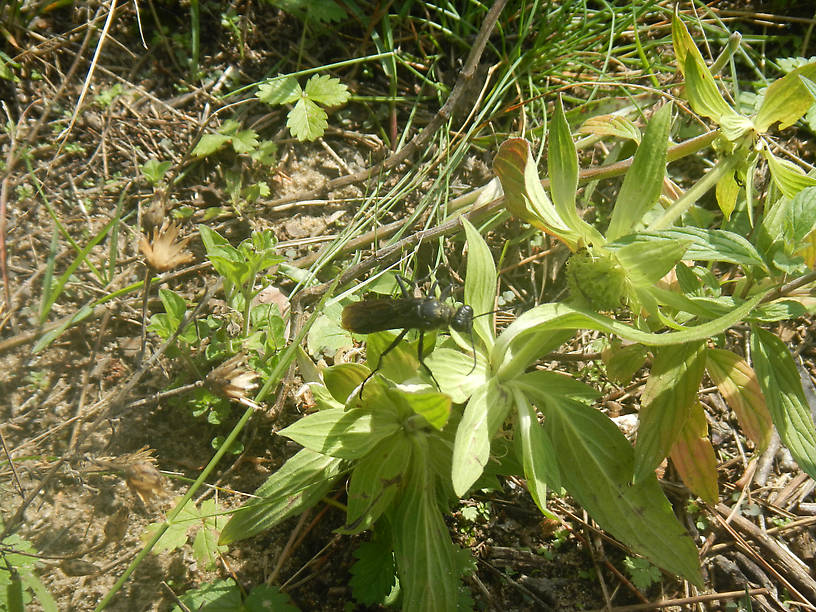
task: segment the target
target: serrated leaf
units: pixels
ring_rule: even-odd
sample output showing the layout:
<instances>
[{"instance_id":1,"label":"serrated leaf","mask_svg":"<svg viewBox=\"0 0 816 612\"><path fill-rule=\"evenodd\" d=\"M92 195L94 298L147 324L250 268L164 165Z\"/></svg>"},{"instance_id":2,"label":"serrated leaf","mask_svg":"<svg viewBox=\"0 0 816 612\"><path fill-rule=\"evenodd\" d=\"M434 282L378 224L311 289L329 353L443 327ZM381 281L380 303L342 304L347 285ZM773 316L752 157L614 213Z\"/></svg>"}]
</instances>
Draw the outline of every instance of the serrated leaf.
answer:
<instances>
[{"instance_id":1,"label":"serrated leaf","mask_svg":"<svg viewBox=\"0 0 816 612\"><path fill-rule=\"evenodd\" d=\"M250 152L257 148L259 143L258 141L257 134L254 130L249 129L237 132L232 138L232 146L235 152L239 154Z\"/></svg>"},{"instance_id":2,"label":"serrated leaf","mask_svg":"<svg viewBox=\"0 0 816 612\"><path fill-rule=\"evenodd\" d=\"M773 423L769 413L755 372L745 360L731 351L711 348L707 350L706 366L709 375L728 405L736 414L744 434L753 441L760 451L766 448L771 436Z\"/></svg>"},{"instance_id":3,"label":"serrated leaf","mask_svg":"<svg viewBox=\"0 0 816 612\"><path fill-rule=\"evenodd\" d=\"M642 396L637 441L635 447L635 481L651 476L653 472L670 453L693 407L698 404L697 394L705 366L705 348L703 342L697 342L655 349L654 362Z\"/></svg>"},{"instance_id":4,"label":"serrated leaf","mask_svg":"<svg viewBox=\"0 0 816 612\"><path fill-rule=\"evenodd\" d=\"M209 612L234 612L242 609L241 593L238 587L232 579L226 579L202 584L198 588L189 590L178 599L185 606L184 610L197 610ZM183 607L176 605L171 612L182 612Z\"/></svg>"},{"instance_id":5,"label":"serrated leaf","mask_svg":"<svg viewBox=\"0 0 816 612\"><path fill-rule=\"evenodd\" d=\"M221 533L218 544L226 544L250 537L273 527L289 516L299 514L319 501L332 487L336 478L345 473L349 468L348 464L342 460L303 449L291 458L254 493L260 500L253 500L236 511Z\"/></svg>"},{"instance_id":6,"label":"serrated leaf","mask_svg":"<svg viewBox=\"0 0 816 612\"><path fill-rule=\"evenodd\" d=\"M296 79L292 76L273 79L259 86L257 97L263 102L270 105L277 105L293 103L301 98L302 91Z\"/></svg>"},{"instance_id":7,"label":"serrated leaf","mask_svg":"<svg viewBox=\"0 0 816 612\"><path fill-rule=\"evenodd\" d=\"M763 154L768 164L769 171L774 182L785 197L789 198L793 198L803 190L816 184L816 178L806 175L802 169L794 163L784 159L778 158L765 148Z\"/></svg>"},{"instance_id":8,"label":"serrated leaf","mask_svg":"<svg viewBox=\"0 0 816 612\"><path fill-rule=\"evenodd\" d=\"M339 79L325 75L313 75L306 84L305 93L310 100L328 107L337 106L348 101L350 96L346 85L341 83Z\"/></svg>"},{"instance_id":9,"label":"serrated leaf","mask_svg":"<svg viewBox=\"0 0 816 612\"><path fill-rule=\"evenodd\" d=\"M718 495L717 472L717 462L714 450L708 436L708 427L702 406L698 402L689 412L688 418L680 431L678 438L671 450L671 459L683 481L690 490L706 502L713 505L717 502Z\"/></svg>"},{"instance_id":10,"label":"serrated leaf","mask_svg":"<svg viewBox=\"0 0 816 612\"><path fill-rule=\"evenodd\" d=\"M301 141L310 141L322 137L328 124L326 112L313 101L302 97L295 105L288 115L287 126L294 137Z\"/></svg>"},{"instance_id":11,"label":"serrated leaf","mask_svg":"<svg viewBox=\"0 0 816 612\"><path fill-rule=\"evenodd\" d=\"M218 558L219 552L227 552L228 546L218 546L217 542L218 534L209 528L202 528L197 530L193 543L193 555L198 564L209 571L215 568Z\"/></svg>"},{"instance_id":12,"label":"serrated leaf","mask_svg":"<svg viewBox=\"0 0 816 612\"><path fill-rule=\"evenodd\" d=\"M607 240L613 240L632 231L642 220L644 214L655 205L661 192L666 168L666 154L668 143L672 109L671 104L664 104L653 116L648 124L642 141L639 145L633 159L632 165L626 174L617 198L606 235Z\"/></svg>"},{"instance_id":13,"label":"serrated leaf","mask_svg":"<svg viewBox=\"0 0 816 612\"><path fill-rule=\"evenodd\" d=\"M813 104L813 99L804 83L802 82L801 77L812 79L816 78L816 61L796 69L784 77L773 82L767 89L760 108L753 120L757 130L761 133L767 131L772 124L779 122L779 129L782 130L792 125L804 115Z\"/></svg>"},{"instance_id":14,"label":"serrated leaf","mask_svg":"<svg viewBox=\"0 0 816 612\"><path fill-rule=\"evenodd\" d=\"M232 137L221 134L204 134L194 148L192 152L192 156L199 158L205 157L214 153L226 146L230 141Z\"/></svg>"},{"instance_id":15,"label":"serrated leaf","mask_svg":"<svg viewBox=\"0 0 816 612\"><path fill-rule=\"evenodd\" d=\"M506 418L511 406L509 394L497 384L496 379L490 379L487 383L476 390L466 405L462 418L457 428L452 460L453 466L452 480L455 493L461 498L481 475L489 457L491 439Z\"/></svg>"},{"instance_id":16,"label":"serrated leaf","mask_svg":"<svg viewBox=\"0 0 816 612\"><path fill-rule=\"evenodd\" d=\"M641 133L637 126L626 117L610 114L593 117L585 121L578 130L579 133L592 134L602 136L611 136L631 140L639 144L641 141Z\"/></svg>"},{"instance_id":17,"label":"serrated leaf","mask_svg":"<svg viewBox=\"0 0 816 612\"><path fill-rule=\"evenodd\" d=\"M376 537L372 541L364 542L357 547L353 554L357 560L350 569L352 576L349 582L355 600L362 604L371 606L382 602L391 591L396 581L396 571L393 553L390 546L380 538Z\"/></svg>"},{"instance_id":18,"label":"serrated leaf","mask_svg":"<svg viewBox=\"0 0 816 612\"><path fill-rule=\"evenodd\" d=\"M805 396L795 363L787 347L776 335L752 325L751 344L751 351L758 380L774 423L783 443L790 451L800 468L812 478L816 478L816 432L808 403Z\"/></svg>"},{"instance_id":19,"label":"serrated leaf","mask_svg":"<svg viewBox=\"0 0 816 612\"><path fill-rule=\"evenodd\" d=\"M655 564L698 585L702 585L697 548L675 516L654 475L650 474L635 485L631 484L633 473L633 448L613 422L595 409L570 400L546 406L544 425L555 447L565 488L589 513L600 526Z\"/></svg>"},{"instance_id":20,"label":"serrated leaf","mask_svg":"<svg viewBox=\"0 0 816 612\"><path fill-rule=\"evenodd\" d=\"M299 608L293 605L291 599L287 594L280 591L277 587L263 584L254 587L243 602L243 606L240 612L299 612Z\"/></svg>"}]
</instances>

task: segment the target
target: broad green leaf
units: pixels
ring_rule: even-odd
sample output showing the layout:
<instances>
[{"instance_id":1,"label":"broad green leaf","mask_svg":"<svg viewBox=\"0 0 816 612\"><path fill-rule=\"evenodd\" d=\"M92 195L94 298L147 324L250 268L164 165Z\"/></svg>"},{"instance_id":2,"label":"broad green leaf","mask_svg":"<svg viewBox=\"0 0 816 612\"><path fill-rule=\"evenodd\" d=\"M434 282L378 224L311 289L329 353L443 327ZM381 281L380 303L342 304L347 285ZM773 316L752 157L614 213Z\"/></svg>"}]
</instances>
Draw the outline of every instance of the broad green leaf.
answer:
<instances>
[{"instance_id":1,"label":"broad green leaf","mask_svg":"<svg viewBox=\"0 0 816 612\"><path fill-rule=\"evenodd\" d=\"M494 339L492 322L494 316L485 314L495 310L496 270L492 255L489 248L475 227L466 219L462 217L461 221L465 231L468 246L467 265L467 275L465 281L465 303L472 307L476 316L473 327L476 334L489 350L493 345Z\"/></svg>"},{"instance_id":2,"label":"broad green leaf","mask_svg":"<svg viewBox=\"0 0 816 612\"><path fill-rule=\"evenodd\" d=\"M753 325L751 337L751 351L758 380L774 423L783 443L790 451L800 468L812 478L816 478L816 432L808 403L806 399L795 363L785 344L775 335Z\"/></svg>"},{"instance_id":3,"label":"broad green leaf","mask_svg":"<svg viewBox=\"0 0 816 612\"><path fill-rule=\"evenodd\" d=\"M637 441L635 448L635 481L650 477L654 471L669 454L693 407L698 404L697 394L705 366L705 347L701 341L656 349L653 365L642 396Z\"/></svg>"},{"instance_id":4,"label":"broad green leaf","mask_svg":"<svg viewBox=\"0 0 816 612\"><path fill-rule=\"evenodd\" d=\"M412 445L406 435L396 435L383 440L355 465L349 482L346 525L341 529L342 533L352 535L369 529L384 511L388 509L397 493L402 490L405 484L403 480L411 458Z\"/></svg>"},{"instance_id":5,"label":"broad green leaf","mask_svg":"<svg viewBox=\"0 0 816 612\"><path fill-rule=\"evenodd\" d=\"M505 420L511 405L511 399L506 391L499 386L494 378L473 393L465 408L464 413L457 429L453 453L452 480L455 493L461 498L481 475L489 457L491 439Z\"/></svg>"},{"instance_id":6,"label":"broad green leaf","mask_svg":"<svg viewBox=\"0 0 816 612\"><path fill-rule=\"evenodd\" d=\"M198 588L187 591L178 599L181 604L174 607L172 612L179 612L193 610L211 612L223 612L243 610L241 591L232 579L202 583Z\"/></svg>"},{"instance_id":7,"label":"broad green leaf","mask_svg":"<svg viewBox=\"0 0 816 612\"><path fill-rule=\"evenodd\" d=\"M349 397L363 381L370 372L366 367L360 364L342 363L326 368L322 374L326 387L334 399L341 404L345 404Z\"/></svg>"},{"instance_id":8,"label":"broad green leaf","mask_svg":"<svg viewBox=\"0 0 816 612\"><path fill-rule=\"evenodd\" d=\"M756 373L744 359L731 351L709 348L707 352L706 367L709 375L730 408L735 412L744 434L762 451L766 448L771 436L773 423L757 379Z\"/></svg>"},{"instance_id":9,"label":"broad green leaf","mask_svg":"<svg viewBox=\"0 0 816 612\"><path fill-rule=\"evenodd\" d=\"M769 150L764 149L763 154L767 162L773 180L783 195L788 198L793 198L806 188L816 185L816 178L806 175L802 169L794 163L784 159L778 158L772 154Z\"/></svg>"},{"instance_id":10,"label":"broad green leaf","mask_svg":"<svg viewBox=\"0 0 816 612\"><path fill-rule=\"evenodd\" d=\"M632 140L638 144L641 142L641 133L637 126L626 117L610 114L593 117L585 121L578 130L579 133L592 134L602 136L613 136L619 138Z\"/></svg>"},{"instance_id":11,"label":"broad green leaf","mask_svg":"<svg viewBox=\"0 0 816 612\"><path fill-rule=\"evenodd\" d=\"M474 370L472 357L458 350L443 347L435 349L426 361L442 389L451 399L455 403L465 403L474 391L486 381L487 375L487 366L484 355L477 352L477 362Z\"/></svg>"},{"instance_id":12,"label":"broad green leaf","mask_svg":"<svg viewBox=\"0 0 816 612\"><path fill-rule=\"evenodd\" d=\"M455 548L439 508L439 501L436 495L436 479L429 464L429 458L424 438L415 436L410 471L404 493L395 509L391 522L394 539L394 547L403 598L402 605L403 610L455 610L459 580L455 559Z\"/></svg>"},{"instance_id":13,"label":"broad green leaf","mask_svg":"<svg viewBox=\"0 0 816 612\"><path fill-rule=\"evenodd\" d=\"M803 189L794 197L786 208L782 228L784 240L796 250L803 241L816 227L816 187L808 187Z\"/></svg>"},{"instance_id":14,"label":"broad green leaf","mask_svg":"<svg viewBox=\"0 0 816 612\"><path fill-rule=\"evenodd\" d=\"M762 133L767 131L771 125L778 121L780 130L787 128L801 118L813 104L813 98L800 78L816 79L816 61L796 69L780 79L773 82L767 89L760 108L753 120L758 132Z\"/></svg>"},{"instance_id":15,"label":"broad green leaf","mask_svg":"<svg viewBox=\"0 0 816 612\"><path fill-rule=\"evenodd\" d=\"M218 536L217 532L207 526L202 526L196 533L194 538L192 547L193 551L193 556L199 566L208 570L215 569L219 554L227 552L228 546L219 546L217 543Z\"/></svg>"},{"instance_id":16,"label":"broad green leaf","mask_svg":"<svg viewBox=\"0 0 816 612\"><path fill-rule=\"evenodd\" d=\"M642 368L648 355L648 352L645 347L639 344L629 344L628 346L612 347L603 351L602 358L606 367L607 374L612 381L622 385L628 385L635 373Z\"/></svg>"},{"instance_id":17,"label":"broad green leaf","mask_svg":"<svg viewBox=\"0 0 816 612\"><path fill-rule=\"evenodd\" d=\"M607 244L606 248L614 252L622 245L643 241L655 241L666 243L680 240L689 242L685 255L687 259L698 261L724 261L736 264L765 267L762 257L756 249L747 239L730 231L714 229L705 229L688 226L663 230L656 232L641 232L620 238L616 242Z\"/></svg>"},{"instance_id":18,"label":"broad green leaf","mask_svg":"<svg viewBox=\"0 0 816 612\"><path fill-rule=\"evenodd\" d=\"M714 450L708 436L708 426L702 406L698 402L689 412L688 418L679 433L677 440L671 450L671 459L683 481L690 490L706 502L712 505L716 504L718 497L717 470L717 462Z\"/></svg>"},{"instance_id":19,"label":"broad green leaf","mask_svg":"<svg viewBox=\"0 0 816 612\"><path fill-rule=\"evenodd\" d=\"M334 409L322 410L304 417L277 433L282 436L286 437L315 452L343 459L356 459L365 455L380 441L400 431L401 427L394 411L383 408L374 412L361 409Z\"/></svg>"},{"instance_id":20,"label":"broad green leaf","mask_svg":"<svg viewBox=\"0 0 816 612\"><path fill-rule=\"evenodd\" d=\"M559 96L548 137L549 141L548 152L548 169L550 177L550 189L554 206L559 216L575 229L581 224L576 211L576 194L578 183L578 159L576 150L564 112L562 100Z\"/></svg>"},{"instance_id":21,"label":"broad green leaf","mask_svg":"<svg viewBox=\"0 0 816 612\"><path fill-rule=\"evenodd\" d=\"M314 102L307 98L300 98L288 115L287 126L294 137L301 141L311 141L321 137L324 133L328 125L326 112Z\"/></svg>"},{"instance_id":22,"label":"broad green leaf","mask_svg":"<svg viewBox=\"0 0 816 612\"><path fill-rule=\"evenodd\" d=\"M572 228L568 224L558 213L541 185L534 159L531 153L529 143L522 138L511 138L501 144L493 162L494 170L501 182L505 195L505 205L511 214L560 239L573 251L582 243L589 242L588 237L582 236Z\"/></svg>"},{"instance_id":23,"label":"broad green leaf","mask_svg":"<svg viewBox=\"0 0 816 612\"><path fill-rule=\"evenodd\" d=\"M305 93L309 99L328 107L336 106L345 103L349 98L348 87L341 83L339 79L325 75L313 75L306 84Z\"/></svg>"},{"instance_id":24,"label":"broad green leaf","mask_svg":"<svg viewBox=\"0 0 816 612\"><path fill-rule=\"evenodd\" d=\"M564 487L589 513L600 526L655 564L688 580L698 586L702 584L697 549L683 527L677 520L654 475L650 475L632 486L633 468L633 448L611 420L594 408L572 401L566 400L544 408L544 426L554 446L560 467Z\"/></svg>"},{"instance_id":25,"label":"broad green leaf","mask_svg":"<svg viewBox=\"0 0 816 612\"><path fill-rule=\"evenodd\" d=\"M241 612L299 612L299 608L293 605L289 596L276 587L264 584L259 584L254 587L244 600ZM210 612L208 608L201 612ZM228 610L227 612L233 612L233 610Z\"/></svg>"},{"instance_id":26,"label":"broad green leaf","mask_svg":"<svg viewBox=\"0 0 816 612\"><path fill-rule=\"evenodd\" d=\"M641 221L644 214L656 204L661 192L666 169L666 152L668 145L672 105L666 104L654 114L649 122L644 137L635 154L631 168L627 171L613 210L609 227L606 234L607 240L613 240L634 230Z\"/></svg>"},{"instance_id":27,"label":"broad green leaf","mask_svg":"<svg viewBox=\"0 0 816 612\"><path fill-rule=\"evenodd\" d=\"M491 355L491 363L501 364L498 373L500 381L518 372L517 355L523 355L525 359L531 355L518 349L523 348L529 335L547 331L583 329L591 329L616 334L625 340L640 343L646 346L665 346L705 340L724 331L747 317L763 298L764 294L760 293L718 318L683 331L664 333L650 333L639 330L593 312L561 303L543 304L524 313L505 330L497 340ZM509 351L511 359L507 361Z\"/></svg>"},{"instance_id":28,"label":"broad green leaf","mask_svg":"<svg viewBox=\"0 0 816 612\"><path fill-rule=\"evenodd\" d=\"M451 408L451 399L448 395L434 390L430 391L422 390L416 390L416 385L399 385L385 389L387 396L391 403L399 407L398 411L402 414L415 414L423 417L422 427L426 423L438 430L442 430L449 419ZM378 406L374 408L376 415L382 412L382 407ZM402 423L401 427L407 427L407 423Z\"/></svg>"},{"instance_id":29,"label":"broad green leaf","mask_svg":"<svg viewBox=\"0 0 816 612\"><path fill-rule=\"evenodd\" d=\"M247 538L273 527L288 517L299 514L316 503L330 491L336 478L348 471L350 464L340 459L304 449L292 457L255 492L255 496L262 499L255 499L238 509L222 531L218 544L227 544Z\"/></svg>"},{"instance_id":30,"label":"broad green leaf","mask_svg":"<svg viewBox=\"0 0 816 612\"><path fill-rule=\"evenodd\" d=\"M637 287L649 287L664 277L684 256L691 241L686 240L674 240L670 242L637 242L621 247L615 251L615 256L623 268L630 283Z\"/></svg>"},{"instance_id":31,"label":"broad green leaf","mask_svg":"<svg viewBox=\"0 0 816 612\"><path fill-rule=\"evenodd\" d=\"M159 297L170 320L175 330L182 320L186 312L187 308L185 300L175 292L169 289L163 288L159 290Z\"/></svg>"},{"instance_id":32,"label":"broad green leaf","mask_svg":"<svg viewBox=\"0 0 816 612\"><path fill-rule=\"evenodd\" d=\"M293 103L300 99L302 91L297 81L294 77L278 77L261 84L258 89L257 96L262 102L271 105L289 104Z\"/></svg>"}]
</instances>

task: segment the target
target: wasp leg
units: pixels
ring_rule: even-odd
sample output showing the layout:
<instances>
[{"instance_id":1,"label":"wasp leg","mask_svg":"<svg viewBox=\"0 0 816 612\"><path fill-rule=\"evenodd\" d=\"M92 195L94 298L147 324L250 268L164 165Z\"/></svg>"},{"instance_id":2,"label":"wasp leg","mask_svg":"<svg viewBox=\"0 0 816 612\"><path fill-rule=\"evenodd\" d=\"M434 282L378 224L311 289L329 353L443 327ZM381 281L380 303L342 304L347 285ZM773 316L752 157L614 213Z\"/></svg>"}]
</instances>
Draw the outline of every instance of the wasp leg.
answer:
<instances>
[{"instance_id":1,"label":"wasp leg","mask_svg":"<svg viewBox=\"0 0 816 612\"><path fill-rule=\"evenodd\" d=\"M418 349L418 358L420 363L425 369L429 374L439 390L441 388L438 382L430 368L427 365L424 360L423 353L423 348L424 330L420 330L419 334Z\"/></svg>"},{"instance_id":2,"label":"wasp leg","mask_svg":"<svg viewBox=\"0 0 816 612\"><path fill-rule=\"evenodd\" d=\"M410 330L406 328L402 330L398 336L392 342L379 356L376 367L369 374L364 380L357 395L361 400L364 387L368 380L381 368L384 357L398 345Z\"/></svg>"},{"instance_id":3,"label":"wasp leg","mask_svg":"<svg viewBox=\"0 0 816 612\"><path fill-rule=\"evenodd\" d=\"M409 298L413 297L413 293L408 290L407 285L408 281L398 274L396 274L395 277L404 298Z\"/></svg>"}]
</instances>

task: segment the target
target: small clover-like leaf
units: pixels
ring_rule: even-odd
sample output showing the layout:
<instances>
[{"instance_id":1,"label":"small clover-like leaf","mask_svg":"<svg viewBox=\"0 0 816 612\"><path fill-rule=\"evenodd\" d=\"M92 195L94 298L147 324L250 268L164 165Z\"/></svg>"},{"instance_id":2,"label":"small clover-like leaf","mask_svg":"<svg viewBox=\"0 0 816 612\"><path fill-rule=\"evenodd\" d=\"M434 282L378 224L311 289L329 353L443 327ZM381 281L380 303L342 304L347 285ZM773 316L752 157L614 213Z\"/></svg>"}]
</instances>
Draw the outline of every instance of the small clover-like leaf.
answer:
<instances>
[{"instance_id":1,"label":"small clover-like leaf","mask_svg":"<svg viewBox=\"0 0 816 612\"><path fill-rule=\"evenodd\" d=\"M301 97L302 91L297 81L294 77L279 78L271 80L259 86L257 97L263 102L270 105L278 105L282 104L293 103Z\"/></svg>"},{"instance_id":2,"label":"small clover-like leaf","mask_svg":"<svg viewBox=\"0 0 816 612\"><path fill-rule=\"evenodd\" d=\"M232 138L232 146L236 153L247 153L254 150L258 145L257 133L253 130L248 129L237 132Z\"/></svg>"},{"instance_id":3,"label":"small clover-like leaf","mask_svg":"<svg viewBox=\"0 0 816 612\"><path fill-rule=\"evenodd\" d=\"M205 157L214 153L223 148L231 139L231 137L221 134L204 134L196 145L192 152L193 156L199 158Z\"/></svg>"},{"instance_id":4,"label":"small clover-like leaf","mask_svg":"<svg viewBox=\"0 0 816 612\"><path fill-rule=\"evenodd\" d=\"M339 105L345 103L349 98L348 87L341 83L339 79L325 75L314 75L308 81L305 88L305 93L308 98L313 101L329 107Z\"/></svg>"},{"instance_id":5,"label":"small clover-like leaf","mask_svg":"<svg viewBox=\"0 0 816 612\"><path fill-rule=\"evenodd\" d=\"M309 141L314 140L322 136L328 124L326 112L310 99L306 98L301 98L289 114L287 122L287 126L294 137L301 141Z\"/></svg>"}]
</instances>

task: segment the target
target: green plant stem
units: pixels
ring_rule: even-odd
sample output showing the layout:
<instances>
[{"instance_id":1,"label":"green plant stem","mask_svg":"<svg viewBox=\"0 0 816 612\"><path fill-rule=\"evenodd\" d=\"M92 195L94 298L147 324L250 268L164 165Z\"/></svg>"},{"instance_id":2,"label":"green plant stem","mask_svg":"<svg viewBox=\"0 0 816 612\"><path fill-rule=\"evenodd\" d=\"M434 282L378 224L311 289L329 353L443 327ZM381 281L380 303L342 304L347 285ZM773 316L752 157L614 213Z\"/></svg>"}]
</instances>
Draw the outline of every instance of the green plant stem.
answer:
<instances>
[{"instance_id":1,"label":"green plant stem","mask_svg":"<svg viewBox=\"0 0 816 612\"><path fill-rule=\"evenodd\" d=\"M659 231L669 227L709 190L715 186L720 180L734 169L738 161L735 156L721 161L698 182L682 196L675 201L664 213L660 218L649 227L649 231Z\"/></svg>"}]
</instances>

